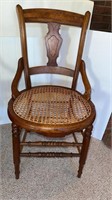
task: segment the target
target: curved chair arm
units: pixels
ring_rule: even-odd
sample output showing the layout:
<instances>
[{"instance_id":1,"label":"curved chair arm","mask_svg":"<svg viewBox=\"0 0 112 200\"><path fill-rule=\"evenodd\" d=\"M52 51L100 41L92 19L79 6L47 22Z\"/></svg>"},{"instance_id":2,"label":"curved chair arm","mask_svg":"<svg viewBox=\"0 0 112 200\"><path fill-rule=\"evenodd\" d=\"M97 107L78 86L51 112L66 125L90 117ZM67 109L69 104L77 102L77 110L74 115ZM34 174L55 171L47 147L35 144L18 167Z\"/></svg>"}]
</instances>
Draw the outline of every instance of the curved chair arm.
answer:
<instances>
[{"instance_id":1,"label":"curved chair arm","mask_svg":"<svg viewBox=\"0 0 112 200\"><path fill-rule=\"evenodd\" d=\"M82 60L81 62L80 71L82 79L85 89L85 93L83 94L84 98L87 98L85 99L90 100L91 96L91 87L88 79L87 76L85 68L85 62Z\"/></svg>"},{"instance_id":2,"label":"curved chair arm","mask_svg":"<svg viewBox=\"0 0 112 200\"><path fill-rule=\"evenodd\" d=\"M20 58L18 61L18 67L14 78L11 86L12 94L12 98L15 99L20 93L18 89L18 85L22 74L24 68L23 63L23 58Z\"/></svg>"}]
</instances>

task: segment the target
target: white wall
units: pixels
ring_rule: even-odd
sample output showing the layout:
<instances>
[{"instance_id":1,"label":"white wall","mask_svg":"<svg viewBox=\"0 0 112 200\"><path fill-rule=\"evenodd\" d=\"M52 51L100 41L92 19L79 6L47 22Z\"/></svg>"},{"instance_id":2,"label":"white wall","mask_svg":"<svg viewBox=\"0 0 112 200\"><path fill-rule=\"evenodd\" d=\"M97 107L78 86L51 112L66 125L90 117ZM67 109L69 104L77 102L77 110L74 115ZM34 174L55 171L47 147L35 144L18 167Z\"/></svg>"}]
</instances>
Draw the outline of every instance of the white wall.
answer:
<instances>
[{"instance_id":1,"label":"white wall","mask_svg":"<svg viewBox=\"0 0 112 200\"><path fill-rule=\"evenodd\" d=\"M18 24L16 15L15 6L18 3L26 7L42 6L46 7L52 7L59 8L61 2L61 8L69 10L73 10L75 11L79 10L80 13L84 13L86 10L90 10L92 12L93 7L93 3L85 0L82 7L82 2L78 0L79 1L73 0L68 2L63 0L59 1L34 1L32 4L32 1L25 0L21 1L11 0L0 0L1 15L0 16L0 23L2 28L0 31L0 67L1 71L0 78L0 93L2 96L0 94L0 124L2 124L10 122L7 115L7 103L11 96L11 92L10 88L12 79L15 73L17 67L17 63L18 59L21 55L19 36L18 29ZM95 104L97 112L97 116L94 124L93 137L101 139L111 112L110 103L110 97L111 93L110 88L110 82L111 58L110 53L111 55L111 50L110 41L112 38L112 33L106 33L93 31L89 31L86 43L84 54L83 56L87 64L87 69L88 75L90 79L92 87L92 99ZM30 50L31 63L35 61L40 56L37 56L39 52L36 48L36 45L39 40L34 33L30 33L29 42L30 48L34 46L33 51ZM8 21L8 23L5 23L5 27L3 23ZM42 61L40 58L39 65ZM21 87L23 87L23 83L22 81ZM43 80L40 77L39 81ZM80 87L81 91L83 89Z\"/></svg>"},{"instance_id":2,"label":"white wall","mask_svg":"<svg viewBox=\"0 0 112 200\"><path fill-rule=\"evenodd\" d=\"M88 0L50 0L0 0L0 24L2 28L0 30L0 36L6 37L9 36L19 36L18 26L17 19L16 10L15 8L17 4L19 4L25 8L32 7L43 7L48 8L63 9L72 11L77 12L84 14L86 10L89 10L92 14L93 6L93 2L92 2Z\"/></svg>"},{"instance_id":3,"label":"white wall","mask_svg":"<svg viewBox=\"0 0 112 200\"><path fill-rule=\"evenodd\" d=\"M86 61L88 75L91 83L92 89L92 101L94 102L96 109L96 119L94 125L93 135L95 138L102 139L102 137L109 119L110 115L112 112L112 92L111 87L112 83L111 79L112 71L112 33L109 33L97 31L90 31L88 35L88 37L84 54L84 57Z\"/></svg>"}]
</instances>

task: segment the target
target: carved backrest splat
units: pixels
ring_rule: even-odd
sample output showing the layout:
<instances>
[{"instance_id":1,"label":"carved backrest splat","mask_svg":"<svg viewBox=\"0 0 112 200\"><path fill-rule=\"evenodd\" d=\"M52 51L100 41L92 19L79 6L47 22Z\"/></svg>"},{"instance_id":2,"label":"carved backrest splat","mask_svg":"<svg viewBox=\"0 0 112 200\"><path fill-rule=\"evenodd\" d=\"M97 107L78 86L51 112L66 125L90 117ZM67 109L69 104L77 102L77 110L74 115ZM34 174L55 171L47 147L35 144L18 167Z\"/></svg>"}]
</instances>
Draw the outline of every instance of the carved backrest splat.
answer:
<instances>
[{"instance_id":1,"label":"carved backrest splat","mask_svg":"<svg viewBox=\"0 0 112 200\"><path fill-rule=\"evenodd\" d=\"M46 36L45 37L45 42L47 51L48 61L47 65L50 66L57 66L57 61L56 61L59 54L59 51L62 43L62 39L60 33L59 35L60 24L56 23L48 23L48 30L49 30Z\"/></svg>"}]
</instances>

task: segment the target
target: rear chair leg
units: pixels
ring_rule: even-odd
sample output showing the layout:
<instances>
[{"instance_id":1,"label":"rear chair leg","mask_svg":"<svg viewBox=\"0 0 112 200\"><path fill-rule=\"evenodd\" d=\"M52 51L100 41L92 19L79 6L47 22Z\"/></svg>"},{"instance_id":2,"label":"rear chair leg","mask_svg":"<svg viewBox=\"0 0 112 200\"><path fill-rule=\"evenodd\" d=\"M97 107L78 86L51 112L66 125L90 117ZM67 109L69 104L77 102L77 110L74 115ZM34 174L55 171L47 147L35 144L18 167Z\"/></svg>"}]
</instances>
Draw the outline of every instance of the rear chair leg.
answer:
<instances>
[{"instance_id":1,"label":"rear chair leg","mask_svg":"<svg viewBox=\"0 0 112 200\"><path fill-rule=\"evenodd\" d=\"M78 175L77 175L79 179L81 176L84 165L86 161L88 150L90 142L92 130L93 126L92 125L90 126L85 130L83 138L83 145L81 150L81 154L79 162L79 166Z\"/></svg>"},{"instance_id":2,"label":"rear chair leg","mask_svg":"<svg viewBox=\"0 0 112 200\"><path fill-rule=\"evenodd\" d=\"M19 175L20 171L19 172L20 158L20 132L18 127L16 126L18 125L12 124L12 133L13 147L13 159L15 170L15 175L16 179L19 179Z\"/></svg>"}]
</instances>

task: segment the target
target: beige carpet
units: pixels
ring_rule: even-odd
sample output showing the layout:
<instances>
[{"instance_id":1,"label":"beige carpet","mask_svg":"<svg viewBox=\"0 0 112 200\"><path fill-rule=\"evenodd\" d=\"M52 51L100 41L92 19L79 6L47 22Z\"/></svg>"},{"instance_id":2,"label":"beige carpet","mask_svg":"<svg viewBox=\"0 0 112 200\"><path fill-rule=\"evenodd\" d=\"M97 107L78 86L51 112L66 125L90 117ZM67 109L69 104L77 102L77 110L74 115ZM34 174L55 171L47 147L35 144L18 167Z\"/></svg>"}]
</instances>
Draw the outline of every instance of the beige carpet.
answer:
<instances>
[{"instance_id":1,"label":"beige carpet","mask_svg":"<svg viewBox=\"0 0 112 200\"><path fill-rule=\"evenodd\" d=\"M111 150L104 145L103 142L92 138L86 165L85 165L81 179L77 179L78 158L43 158L22 158L21 163L21 170L20 179L18 180L15 179L12 158L11 128L9 124L0 126L0 154L1 152L0 160L1 164L0 173L0 200L112 200L112 169Z\"/></svg>"}]
</instances>

